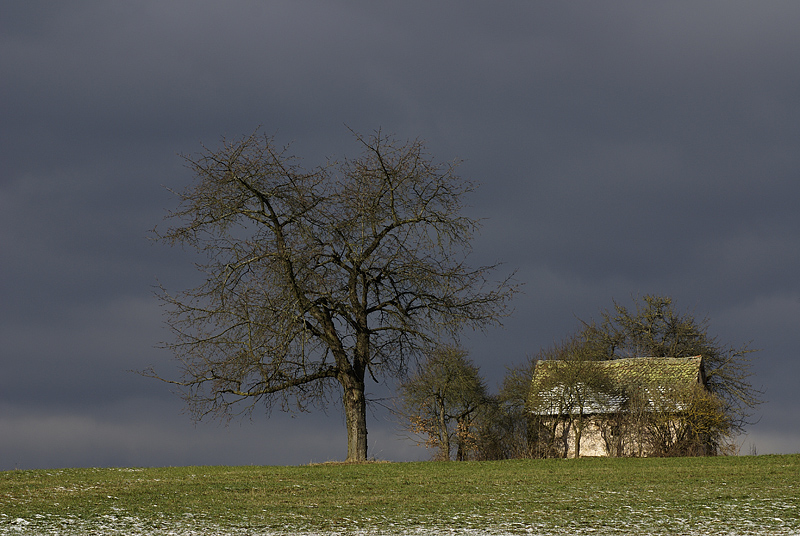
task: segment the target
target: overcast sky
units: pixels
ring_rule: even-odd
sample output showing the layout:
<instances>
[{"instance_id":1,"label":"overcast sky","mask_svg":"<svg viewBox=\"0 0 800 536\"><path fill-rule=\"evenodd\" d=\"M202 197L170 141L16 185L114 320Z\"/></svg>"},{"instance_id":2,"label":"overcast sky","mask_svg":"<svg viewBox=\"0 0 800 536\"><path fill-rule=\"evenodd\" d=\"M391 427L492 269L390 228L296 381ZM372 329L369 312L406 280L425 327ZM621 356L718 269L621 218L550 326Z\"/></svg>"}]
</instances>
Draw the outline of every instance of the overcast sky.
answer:
<instances>
[{"instance_id":1,"label":"overcast sky","mask_svg":"<svg viewBox=\"0 0 800 536\"><path fill-rule=\"evenodd\" d=\"M346 458L343 416L337 404L324 413L255 415L252 420L193 424L168 386L130 372L153 365L167 376L176 370L170 355L157 345L169 337L153 288L159 282L176 291L198 281L190 253L148 241L149 232L177 202L165 187L181 189L193 179L179 156L261 128L313 164L329 156L356 155L360 150L345 125L365 134L380 128L402 139L423 138L437 160L463 159L459 174L483 185L469 200L471 216L487 218L474 250L474 264L503 260L525 286L504 329L469 337L468 348L494 391L508 366L565 337L614 302L650 293L672 295L678 310L709 319L710 332L726 344L759 347L752 384L767 391L755 423L739 441L744 453L800 453L800 280L800 2L776 2L465 2L235 1L40 2L0 2L0 427L0 469L51 467L214 464L297 464ZM426 459L430 454L406 440L384 410L369 414L370 455L389 460Z\"/></svg>"}]
</instances>

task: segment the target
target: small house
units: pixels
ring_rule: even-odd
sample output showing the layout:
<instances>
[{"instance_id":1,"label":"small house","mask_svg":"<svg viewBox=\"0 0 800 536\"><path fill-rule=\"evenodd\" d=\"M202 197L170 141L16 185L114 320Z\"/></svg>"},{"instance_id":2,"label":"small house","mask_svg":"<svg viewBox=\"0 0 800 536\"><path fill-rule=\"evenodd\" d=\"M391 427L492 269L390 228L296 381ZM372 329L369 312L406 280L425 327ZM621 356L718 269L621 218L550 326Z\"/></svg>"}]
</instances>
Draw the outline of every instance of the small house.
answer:
<instances>
[{"instance_id":1,"label":"small house","mask_svg":"<svg viewBox=\"0 0 800 536\"><path fill-rule=\"evenodd\" d=\"M692 412L703 393L707 396L705 372L701 355L683 358L643 357L599 361L583 360L566 361L556 360L540 360L535 366L528 403L536 427L535 432L541 455L570 457L585 456L644 456L669 453L697 431L685 417Z\"/></svg>"}]
</instances>

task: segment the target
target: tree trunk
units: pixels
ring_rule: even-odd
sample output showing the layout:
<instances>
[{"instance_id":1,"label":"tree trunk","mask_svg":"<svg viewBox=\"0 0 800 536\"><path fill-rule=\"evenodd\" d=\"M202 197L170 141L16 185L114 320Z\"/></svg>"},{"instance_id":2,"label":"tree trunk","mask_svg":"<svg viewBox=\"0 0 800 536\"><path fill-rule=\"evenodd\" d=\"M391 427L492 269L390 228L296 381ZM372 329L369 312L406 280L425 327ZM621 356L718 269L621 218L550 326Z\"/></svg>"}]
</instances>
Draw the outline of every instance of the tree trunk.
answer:
<instances>
[{"instance_id":1,"label":"tree trunk","mask_svg":"<svg viewBox=\"0 0 800 536\"><path fill-rule=\"evenodd\" d=\"M450 443L450 437L448 427L448 423L445 411L444 401L440 399L439 410L439 434L441 439L440 444L440 456L443 461L450 461L450 452L451 448Z\"/></svg>"},{"instance_id":2,"label":"tree trunk","mask_svg":"<svg viewBox=\"0 0 800 536\"><path fill-rule=\"evenodd\" d=\"M461 419L456 419L456 436L457 442L456 457L456 461L464 461L465 455L464 441L465 439L463 436L463 428L462 430L463 423Z\"/></svg>"},{"instance_id":3,"label":"tree trunk","mask_svg":"<svg viewBox=\"0 0 800 536\"><path fill-rule=\"evenodd\" d=\"M569 437L571 429L571 422L568 420L566 420L562 431L563 453L563 458L568 458L569 452Z\"/></svg>"},{"instance_id":4,"label":"tree trunk","mask_svg":"<svg viewBox=\"0 0 800 536\"><path fill-rule=\"evenodd\" d=\"M581 443L583 427L583 422L580 418L576 423L574 427L574 439L575 443L574 450L574 458L580 458L581 447Z\"/></svg>"},{"instance_id":5,"label":"tree trunk","mask_svg":"<svg viewBox=\"0 0 800 536\"><path fill-rule=\"evenodd\" d=\"M364 382L351 378L344 387L343 402L345 412L348 441L348 445L347 462L362 462L367 460L367 435L366 412L366 404Z\"/></svg>"}]
</instances>

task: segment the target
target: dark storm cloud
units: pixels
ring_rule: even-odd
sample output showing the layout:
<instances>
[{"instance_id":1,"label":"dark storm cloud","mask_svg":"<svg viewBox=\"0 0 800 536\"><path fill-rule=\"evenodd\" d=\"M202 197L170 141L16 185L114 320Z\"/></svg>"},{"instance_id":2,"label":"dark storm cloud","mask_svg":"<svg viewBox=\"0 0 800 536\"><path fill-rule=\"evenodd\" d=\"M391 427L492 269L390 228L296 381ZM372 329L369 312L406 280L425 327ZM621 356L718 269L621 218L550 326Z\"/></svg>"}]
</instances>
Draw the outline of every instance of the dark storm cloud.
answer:
<instances>
[{"instance_id":1,"label":"dark storm cloud","mask_svg":"<svg viewBox=\"0 0 800 536\"><path fill-rule=\"evenodd\" d=\"M0 468L99 464L298 463L344 456L302 444L343 444L339 409L291 419L279 416L225 429L209 423L193 428L167 387L127 371L154 364L166 373L177 371L158 343L168 337L151 291L158 281L175 290L196 282L191 254L150 243L147 235L176 200L163 186L181 189L192 178L176 153L191 154L221 138L247 135L259 126L313 165L358 150L344 124L364 133L380 128L404 138L422 137L438 160L463 159L461 174L483 185L471 201L471 215L488 218L475 244L474 263L506 261L526 288L504 330L467 337L472 354L493 386L501 380L506 366L564 337L617 300L652 292L672 294L679 308L709 317L711 329L722 341L760 348L754 384L766 387L768 400L749 438L763 452L798 451L797 401L790 384L800 373L795 359L800 315L800 213L796 209L800 171L800 6L790 3L557 3L496 2L486 7L449 3L290 2L3 3L0 7L0 162L0 229L2 374L0 381ZM425 454L395 437L395 426L378 410L370 419L373 454L392 459L413 459Z\"/></svg>"}]
</instances>

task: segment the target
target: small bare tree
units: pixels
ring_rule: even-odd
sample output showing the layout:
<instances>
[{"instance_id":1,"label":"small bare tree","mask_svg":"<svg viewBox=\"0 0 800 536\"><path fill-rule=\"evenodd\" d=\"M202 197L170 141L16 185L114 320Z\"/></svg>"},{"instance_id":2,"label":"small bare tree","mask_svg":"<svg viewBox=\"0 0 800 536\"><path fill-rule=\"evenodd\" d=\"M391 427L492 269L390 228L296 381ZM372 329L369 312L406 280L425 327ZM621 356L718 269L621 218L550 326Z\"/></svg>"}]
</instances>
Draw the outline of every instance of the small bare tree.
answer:
<instances>
[{"instance_id":1,"label":"small bare tree","mask_svg":"<svg viewBox=\"0 0 800 536\"><path fill-rule=\"evenodd\" d=\"M731 437L742 432L750 420L754 410L762 401L762 391L752 385L752 355L755 351L746 344L738 348L723 343L709 333L709 322L707 318L697 320L690 314L677 311L670 297L646 294L632 309L615 302L613 309L602 311L600 323L585 323L583 333L595 352L603 359L612 359L630 357L682 357L702 355L706 376L706 387L716 398L724 415L725 426L719 429Z\"/></svg>"},{"instance_id":2,"label":"small bare tree","mask_svg":"<svg viewBox=\"0 0 800 536\"><path fill-rule=\"evenodd\" d=\"M402 143L379 133L369 137L354 135L364 151L359 158L306 170L270 137L253 134L185 159L198 180L180 195L180 207L168 216L170 227L156 235L168 244L188 247L207 257L198 267L206 279L199 286L174 294L161 289L174 340L166 344L180 363L183 376L176 381L196 419L211 414L226 416L242 403L246 413L260 403L285 409L324 403L331 390L340 392L346 419L349 461L367 459L366 380L401 375L409 363L441 336L454 334L464 326L483 328L499 322L516 287L508 279L492 284L487 278L496 266L469 268L465 261L478 222L461 214L463 197L474 188L455 174L454 164L434 163L420 141Z\"/></svg>"},{"instance_id":3,"label":"small bare tree","mask_svg":"<svg viewBox=\"0 0 800 536\"><path fill-rule=\"evenodd\" d=\"M563 444L563 456L567 457L569 450L569 434L572 433L575 458L580 457L582 436L589 418L604 401L606 397L616 391L613 383L602 366L598 366L597 356L582 334L578 334L547 350L540 352L539 356L546 359L537 360L537 366L547 367L549 373L532 389L529 400L531 406L552 417L551 425L554 436L560 437Z\"/></svg>"},{"instance_id":4,"label":"small bare tree","mask_svg":"<svg viewBox=\"0 0 800 536\"><path fill-rule=\"evenodd\" d=\"M493 397L490 414L482 419L480 448L482 459L499 459L528 458L537 456L539 452L541 427L539 420L531 412L529 406L529 398L534 367L536 362L532 357L522 363L507 368L498 396Z\"/></svg>"},{"instance_id":5,"label":"small bare tree","mask_svg":"<svg viewBox=\"0 0 800 536\"><path fill-rule=\"evenodd\" d=\"M437 450L436 459L449 461L454 445L456 448L456 460L465 460L475 444L476 434L473 424L478 413L489 402L486 387L477 367L468 358L464 350L449 346L434 350L410 377L400 387L400 403L399 414L406 422L407 429L422 440L426 446Z\"/></svg>"},{"instance_id":6,"label":"small bare tree","mask_svg":"<svg viewBox=\"0 0 800 536\"><path fill-rule=\"evenodd\" d=\"M704 456L730 453L732 444L730 438L731 418L724 410L724 404L718 397L699 385L675 386L670 389L661 389L657 396L651 396L652 411L647 412L644 422L642 438L650 456Z\"/></svg>"}]
</instances>

